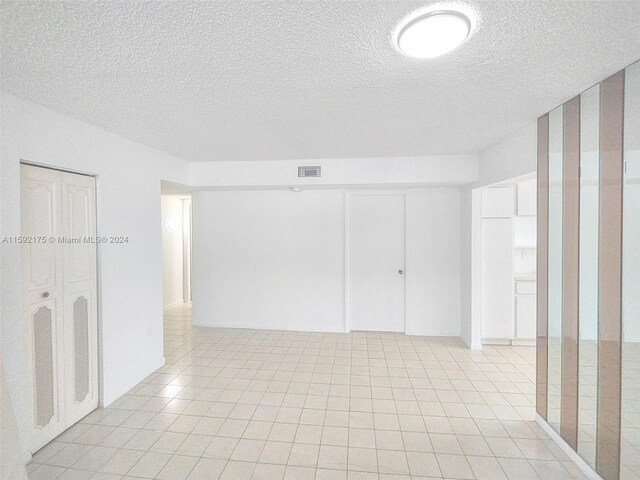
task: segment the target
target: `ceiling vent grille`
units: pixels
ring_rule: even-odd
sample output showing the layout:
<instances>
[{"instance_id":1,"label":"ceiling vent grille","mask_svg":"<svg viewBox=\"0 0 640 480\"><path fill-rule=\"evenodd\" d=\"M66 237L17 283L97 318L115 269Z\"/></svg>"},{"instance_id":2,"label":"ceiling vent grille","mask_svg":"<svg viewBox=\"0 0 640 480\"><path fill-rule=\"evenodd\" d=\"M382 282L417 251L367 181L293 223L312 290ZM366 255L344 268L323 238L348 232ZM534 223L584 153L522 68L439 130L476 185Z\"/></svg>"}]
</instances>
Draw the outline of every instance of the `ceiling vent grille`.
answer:
<instances>
[{"instance_id":1,"label":"ceiling vent grille","mask_svg":"<svg viewBox=\"0 0 640 480\"><path fill-rule=\"evenodd\" d=\"M305 177L317 177L315 178L321 177L321 167L319 166L299 166L298 169L298 177L300 178Z\"/></svg>"}]
</instances>

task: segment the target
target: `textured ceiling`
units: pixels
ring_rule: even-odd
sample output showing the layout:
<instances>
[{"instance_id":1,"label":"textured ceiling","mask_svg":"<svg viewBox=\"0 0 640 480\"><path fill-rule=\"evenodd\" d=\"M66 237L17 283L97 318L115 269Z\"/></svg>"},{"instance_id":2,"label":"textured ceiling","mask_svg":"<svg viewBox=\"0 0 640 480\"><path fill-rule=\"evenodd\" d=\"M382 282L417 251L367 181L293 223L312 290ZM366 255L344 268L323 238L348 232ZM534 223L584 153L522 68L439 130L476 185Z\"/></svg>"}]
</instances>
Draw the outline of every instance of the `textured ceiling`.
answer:
<instances>
[{"instance_id":1,"label":"textured ceiling","mask_svg":"<svg viewBox=\"0 0 640 480\"><path fill-rule=\"evenodd\" d=\"M640 1L470 1L457 3L474 10L479 18L476 33L463 47L439 59L414 60L397 53L390 38L399 21L430 2L400 1L169 1L2 2L2 90L192 161L409 156L479 152L565 100L640 57Z\"/></svg>"}]
</instances>

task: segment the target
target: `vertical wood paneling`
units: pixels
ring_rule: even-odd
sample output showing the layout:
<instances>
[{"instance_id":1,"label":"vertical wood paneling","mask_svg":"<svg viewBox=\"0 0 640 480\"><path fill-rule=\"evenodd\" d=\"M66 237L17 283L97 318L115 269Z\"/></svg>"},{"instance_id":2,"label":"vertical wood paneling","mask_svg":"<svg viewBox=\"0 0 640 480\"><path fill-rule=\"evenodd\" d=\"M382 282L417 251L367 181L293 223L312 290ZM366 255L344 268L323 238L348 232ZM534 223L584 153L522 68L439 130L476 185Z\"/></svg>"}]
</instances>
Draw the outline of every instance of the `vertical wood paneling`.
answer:
<instances>
[{"instance_id":1,"label":"vertical wood paneling","mask_svg":"<svg viewBox=\"0 0 640 480\"><path fill-rule=\"evenodd\" d=\"M549 118L548 114L538 118L537 169L537 334L536 351L537 355L536 408L537 413L543 418L547 419L547 396L548 390L547 381L548 369L547 350L548 315L548 214L549 182L548 170L549 166Z\"/></svg>"},{"instance_id":2,"label":"vertical wood paneling","mask_svg":"<svg viewBox=\"0 0 640 480\"><path fill-rule=\"evenodd\" d=\"M562 240L563 249L562 262L562 350L560 434L573 449L577 451L578 374L578 318L579 254L579 186L580 160L580 97L575 97L564 104L563 147Z\"/></svg>"},{"instance_id":3,"label":"vertical wood paneling","mask_svg":"<svg viewBox=\"0 0 640 480\"><path fill-rule=\"evenodd\" d=\"M596 469L605 480L619 479L620 437L621 338L621 285L622 219L623 141L624 70L601 82L600 131L600 190L599 205L600 217L599 240L599 304L598 353L599 357L596 462Z\"/></svg>"}]
</instances>

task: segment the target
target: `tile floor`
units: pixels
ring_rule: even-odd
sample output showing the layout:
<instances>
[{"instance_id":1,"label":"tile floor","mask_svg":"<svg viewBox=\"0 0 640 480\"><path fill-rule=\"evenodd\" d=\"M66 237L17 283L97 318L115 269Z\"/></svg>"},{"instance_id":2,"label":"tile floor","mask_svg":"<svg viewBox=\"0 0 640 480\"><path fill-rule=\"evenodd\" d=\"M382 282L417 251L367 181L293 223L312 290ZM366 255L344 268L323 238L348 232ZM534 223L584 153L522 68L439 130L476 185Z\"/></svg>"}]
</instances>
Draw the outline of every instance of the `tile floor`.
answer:
<instances>
[{"instance_id":1,"label":"tile floor","mask_svg":"<svg viewBox=\"0 0 640 480\"><path fill-rule=\"evenodd\" d=\"M414 337L376 332L342 334L205 328L190 326L190 310L186 306L171 310L165 317L165 365L109 407L96 411L36 453L28 468L31 480L54 479L147 479L180 480L244 479L391 480L409 479L546 480L580 479L585 477L533 421L535 349L528 347L488 347L482 352L468 351L459 339Z\"/></svg>"}]
</instances>

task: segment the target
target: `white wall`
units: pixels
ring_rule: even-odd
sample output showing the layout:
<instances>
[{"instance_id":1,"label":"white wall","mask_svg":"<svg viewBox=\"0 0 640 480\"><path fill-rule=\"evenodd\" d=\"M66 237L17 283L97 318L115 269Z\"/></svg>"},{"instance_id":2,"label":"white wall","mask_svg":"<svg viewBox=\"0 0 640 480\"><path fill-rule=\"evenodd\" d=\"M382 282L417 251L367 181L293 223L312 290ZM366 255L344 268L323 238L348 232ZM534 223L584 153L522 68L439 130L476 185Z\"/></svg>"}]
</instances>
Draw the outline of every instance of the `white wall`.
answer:
<instances>
[{"instance_id":1,"label":"white wall","mask_svg":"<svg viewBox=\"0 0 640 480\"><path fill-rule=\"evenodd\" d=\"M461 318L461 327L460 336L467 346L475 348L481 348L480 345L472 345L474 338L480 338L480 324L476 328L472 325L473 311L472 280L472 263L473 259L472 244L472 220L473 192L469 187L461 188L461 233L460 246L461 244L460 265L461 301L460 300ZM474 335L474 330L477 330L476 335Z\"/></svg>"},{"instance_id":2,"label":"white wall","mask_svg":"<svg viewBox=\"0 0 640 480\"><path fill-rule=\"evenodd\" d=\"M196 325L328 331L344 331L344 298L345 190L307 190L297 193L287 191L263 190L259 191L233 191L199 192L193 194L193 320ZM460 249L460 190L456 188L402 189L407 198L406 279L406 305L407 333L426 335L459 335L460 329Z\"/></svg>"},{"instance_id":3,"label":"white wall","mask_svg":"<svg viewBox=\"0 0 640 480\"><path fill-rule=\"evenodd\" d=\"M27 480L25 464L28 457L23 451L19 434L18 429L14 406L6 383L3 363L2 348L2 342L0 342L0 478L5 478L19 480ZM0 307L0 340L2 337L3 313ZM0 239L3 235L2 210L0 207ZM2 293L2 282L0 282L0 298L3 298ZM0 186L2 177L2 170L0 167Z\"/></svg>"},{"instance_id":4,"label":"white wall","mask_svg":"<svg viewBox=\"0 0 640 480\"><path fill-rule=\"evenodd\" d=\"M184 253L183 242L183 202L180 198L172 196L162 196L161 209L162 246L163 256L163 306L166 308L180 304L184 301L183 280L184 273L183 268ZM174 231L169 231L170 226ZM173 222L172 226L169 222Z\"/></svg>"},{"instance_id":5,"label":"white wall","mask_svg":"<svg viewBox=\"0 0 640 480\"><path fill-rule=\"evenodd\" d=\"M622 296L623 336L624 342L640 342L640 247L640 189L640 61L627 68L625 74L625 114L624 137L624 157L626 165L623 190L624 194L623 217L624 226L623 231L623 291Z\"/></svg>"},{"instance_id":6,"label":"white wall","mask_svg":"<svg viewBox=\"0 0 640 480\"><path fill-rule=\"evenodd\" d=\"M197 187L265 187L298 185L349 186L401 185L410 186L461 185L478 180L478 157L474 155L441 155L424 157L372 158L327 159L270 161L218 162L197 162L190 165L190 185ZM297 178L297 169L299 165L318 165L322 167L322 178Z\"/></svg>"},{"instance_id":7,"label":"white wall","mask_svg":"<svg viewBox=\"0 0 640 480\"><path fill-rule=\"evenodd\" d=\"M495 145L480 153L479 158L479 174L478 181L471 186L475 188L519 177L537 171L537 122L531 123L522 129L506 137Z\"/></svg>"},{"instance_id":8,"label":"white wall","mask_svg":"<svg viewBox=\"0 0 640 480\"><path fill-rule=\"evenodd\" d=\"M2 138L1 142L2 214L2 235L20 235L20 159L97 175L97 227L99 235L123 235L129 237L129 244L101 245L98 252L99 272L99 322L102 366L101 393L104 404L109 404L132 387L163 363L162 337L162 249L160 226L160 180L165 179L186 184L187 165L184 161L82 122L78 121L7 94L2 94L1 105ZM26 359L23 335L20 247L2 243L1 253L2 323L2 358L7 382L18 420L23 446L26 452L26 429L31 413L31 376L25 371Z\"/></svg>"}]
</instances>

